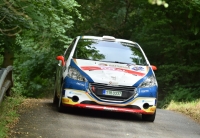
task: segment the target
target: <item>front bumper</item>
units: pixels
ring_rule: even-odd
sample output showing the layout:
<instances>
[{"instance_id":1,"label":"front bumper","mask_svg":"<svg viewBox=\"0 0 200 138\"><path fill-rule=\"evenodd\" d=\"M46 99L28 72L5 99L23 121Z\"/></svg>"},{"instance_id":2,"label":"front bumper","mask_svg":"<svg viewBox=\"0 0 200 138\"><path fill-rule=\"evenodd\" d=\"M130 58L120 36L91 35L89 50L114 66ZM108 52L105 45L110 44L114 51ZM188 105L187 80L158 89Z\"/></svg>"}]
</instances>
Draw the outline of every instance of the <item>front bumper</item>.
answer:
<instances>
[{"instance_id":1,"label":"front bumper","mask_svg":"<svg viewBox=\"0 0 200 138\"><path fill-rule=\"evenodd\" d=\"M72 89L65 89L64 92L64 94L62 98L62 104L65 106L69 106L76 107L93 109L98 110L104 110L120 112L141 113L139 114L154 114L154 113L156 109L156 98L150 97L137 97L124 103L120 103L116 101L98 101L94 98L91 95L91 94L85 91Z\"/></svg>"}]
</instances>

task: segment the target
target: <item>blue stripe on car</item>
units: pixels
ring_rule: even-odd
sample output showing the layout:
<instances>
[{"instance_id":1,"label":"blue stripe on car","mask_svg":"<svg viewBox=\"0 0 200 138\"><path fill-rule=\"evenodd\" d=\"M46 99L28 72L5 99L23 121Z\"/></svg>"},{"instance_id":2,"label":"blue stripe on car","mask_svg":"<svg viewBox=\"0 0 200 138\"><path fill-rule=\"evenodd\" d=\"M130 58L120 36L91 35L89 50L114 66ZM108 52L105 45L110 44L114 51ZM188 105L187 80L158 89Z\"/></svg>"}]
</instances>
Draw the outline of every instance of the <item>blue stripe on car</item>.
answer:
<instances>
[{"instance_id":1,"label":"blue stripe on car","mask_svg":"<svg viewBox=\"0 0 200 138\"><path fill-rule=\"evenodd\" d=\"M138 81L133 85L133 87L137 87L150 76L153 75L152 69L149 69L148 73L145 75L147 76L145 76Z\"/></svg>"},{"instance_id":2,"label":"blue stripe on car","mask_svg":"<svg viewBox=\"0 0 200 138\"><path fill-rule=\"evenodd\" d=\"M85 77L88 81L92 83L93 82L94 82L91 77L79 68L75 63L73 59L71 59L70 66L74 68L79 71L81 75Z\"/></svg>"},{"instance_id":3,"label":"blue stripe on car","mask_svg":"<svg viewBox=\"0 0 200 138\"><path fill-rule=\"evenodd\" d=\"M137 88L138 96L139 97L153 97L157 98L157 90L158 88L155 84L155 86L144 88Z\"/></svg>"},{"instance_id":4,"label":"blue stripe on car","mask_svg":"<svg viewBox=\"0 0 200 138\"><path fill-rule=\"evenodd\" d=\"M64 84L64 88L74 89L79 90L87 91L88 87L89 87L89 83L87 82L80 81L72 79L73 78L65 77L64 82L63 86Z\"/></svg>"}]
</instances>

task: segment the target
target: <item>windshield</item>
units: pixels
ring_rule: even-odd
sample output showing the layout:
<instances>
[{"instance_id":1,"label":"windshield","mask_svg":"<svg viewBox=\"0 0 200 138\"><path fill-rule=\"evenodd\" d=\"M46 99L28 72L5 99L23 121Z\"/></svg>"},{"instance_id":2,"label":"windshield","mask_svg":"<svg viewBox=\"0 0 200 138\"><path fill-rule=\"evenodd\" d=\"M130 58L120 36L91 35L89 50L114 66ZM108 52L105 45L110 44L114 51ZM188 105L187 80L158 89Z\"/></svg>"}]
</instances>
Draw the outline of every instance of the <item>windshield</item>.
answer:
<instances>
[{"instance_id":1,"label":"windshield","mask_svg":"<svg viewBox=\"0 0 200 138\"><path fill-rule=\"evenodd\" d=\"M90 39L80 39L77 45L76 49L74 53L73 58L79 59L94 60L109 62L124 63L129 64L146 65L146 62L144 57L141 51L138 46L138 45L130 43L120 42L106 41Z\"/></svg>"}]
</instances>

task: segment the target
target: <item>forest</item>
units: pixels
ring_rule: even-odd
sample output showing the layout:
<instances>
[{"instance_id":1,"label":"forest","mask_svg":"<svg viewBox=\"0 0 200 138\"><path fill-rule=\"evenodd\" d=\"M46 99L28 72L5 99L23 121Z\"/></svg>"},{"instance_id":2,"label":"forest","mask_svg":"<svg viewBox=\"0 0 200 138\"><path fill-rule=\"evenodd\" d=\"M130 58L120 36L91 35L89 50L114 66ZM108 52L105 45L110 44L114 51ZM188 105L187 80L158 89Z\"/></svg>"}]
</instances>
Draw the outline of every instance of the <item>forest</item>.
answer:
<instances>
[{"instance_id":1,"label":"forest","mask_svg":"<svg viewBox=\"0 0 200 138\"><path fill-rule=\"evenodd\" d=\"M107 35L134 41L140 44L147 56L151 64L156 66L158 69L155 73L157 78L159 89L159 96L160 106L168 104L171 100L176 101L192 101L200 98L200 31L200 0L167 0L165 1L157 0L69 0L0 0L0 63L2 68L12 64L14 68L13 76L14 82L12 93L28 97L37 98L44 97L53 93L54 85L55 68L57 63L56 58L57 55L62 55L73 39L75 37L79 35L89 35L100 36Z\"/></svg>"}]
</instances>

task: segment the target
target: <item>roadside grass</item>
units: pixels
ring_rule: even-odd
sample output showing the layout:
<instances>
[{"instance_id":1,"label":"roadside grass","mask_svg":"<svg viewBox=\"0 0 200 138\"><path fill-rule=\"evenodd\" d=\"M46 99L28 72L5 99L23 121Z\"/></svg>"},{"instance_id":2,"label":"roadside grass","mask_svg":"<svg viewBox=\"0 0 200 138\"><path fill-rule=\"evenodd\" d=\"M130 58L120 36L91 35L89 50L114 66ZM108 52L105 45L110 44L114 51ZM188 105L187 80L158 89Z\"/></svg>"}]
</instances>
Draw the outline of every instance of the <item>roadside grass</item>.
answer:
<instances>
[{"instance_id":1,"label":"roadside grass","mask_svg":"<svg viewBox=\"0 0 200 138\"><path fill-rule=\"evenodd\" d=\"M6 138L8 135L9 129L13 127L18 121L19 119L19 115L17 111L18 109L17 107L22 103L24 98L20 96L15 95L12 97L4 97L4 99L0 106L0 138Z\"/></svg>"},{"instance_id":2,"label":"roadside grass","mask_svg":"<svg viewBox=\"0 0 200 138\"><path fill-rule=\"evenodd\" d=\"M196 121L200 123L200 99L198 99L198 100L190 102L177 102L171 101L169 105L165 108L168 110L170 110L180 112L190 117Z\"/></svg>"}]
</instances>

